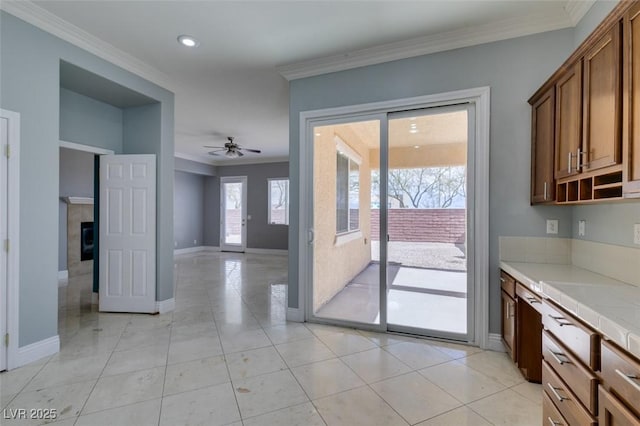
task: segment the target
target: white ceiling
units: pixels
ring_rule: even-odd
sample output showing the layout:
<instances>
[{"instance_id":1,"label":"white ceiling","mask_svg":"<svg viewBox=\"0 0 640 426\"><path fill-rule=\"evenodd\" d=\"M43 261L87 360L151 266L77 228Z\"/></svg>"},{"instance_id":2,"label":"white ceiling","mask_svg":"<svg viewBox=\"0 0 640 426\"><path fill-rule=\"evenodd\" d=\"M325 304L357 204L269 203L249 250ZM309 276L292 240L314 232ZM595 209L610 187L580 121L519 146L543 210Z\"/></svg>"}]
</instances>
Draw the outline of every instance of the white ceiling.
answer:
<instances>
[{"instance_id":1,"label":"white ceiling","mask_svg":"<svg viewBox=\"0 0 640 426\"><path fill-rule=\"evenodd\" d=\"M292 78L441 50L571 26L588 10L593 1L566 0L526 1L522 0L500 1L473 0L463 1L268 1L47 1L35 1L19 13L37 14L39 20L55 21L56 26L68 26L86 42L109 51L109 59L119 58L133 70L167 87L176 93L176 153L184 157L212 163L282 159L288 155L288 81L284 76ZM234 136L239 145L263 150L261 155L246 156L241 160L225 160L208 156L203 145L223 144L227 135ZM176 39L179 34L190 34L200 40L200 47L189 50L177 44Z\"/></svg>"}]
</instances>

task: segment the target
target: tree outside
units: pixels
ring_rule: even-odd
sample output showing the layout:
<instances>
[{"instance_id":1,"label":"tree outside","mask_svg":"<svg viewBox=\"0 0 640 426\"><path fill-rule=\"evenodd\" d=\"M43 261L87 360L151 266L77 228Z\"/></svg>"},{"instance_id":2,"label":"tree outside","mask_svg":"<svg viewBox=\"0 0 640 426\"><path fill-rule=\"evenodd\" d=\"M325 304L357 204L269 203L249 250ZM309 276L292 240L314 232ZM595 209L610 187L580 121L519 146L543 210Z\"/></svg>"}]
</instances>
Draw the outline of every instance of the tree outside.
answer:
<instances>
[{"instance_id":1,"label":"tree outside","mask_svg":"<svg viewBox=\"0 0 640 426\"><path fill-rule=\"evenodd\" d=\"M466 208L466 166L461 166L449 167L414 168L410 169L390 169L388 177L388 188L389 206L397 208ZM372 207L379 208L380 204L379 196L380 190L380 174L378 169L372 172Z\"/></svg>"}]
</instances>

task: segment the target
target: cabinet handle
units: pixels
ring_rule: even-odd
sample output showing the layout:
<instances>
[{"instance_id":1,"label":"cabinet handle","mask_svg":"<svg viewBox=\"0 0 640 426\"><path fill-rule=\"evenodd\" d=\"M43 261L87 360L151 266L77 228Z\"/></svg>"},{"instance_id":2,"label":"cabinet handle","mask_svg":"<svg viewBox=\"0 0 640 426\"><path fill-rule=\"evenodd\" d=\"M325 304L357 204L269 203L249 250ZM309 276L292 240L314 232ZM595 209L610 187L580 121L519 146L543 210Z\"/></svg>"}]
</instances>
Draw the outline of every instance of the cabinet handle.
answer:
<instances>
[{"instance_id":1,"label":"cabinet handle","mask_svg":"<svg viewBox=\"0 0 640 426\"><path fill-rule=\"evenodd\" d=\"M627 374L618 369L615 369L616 374L620 376L628 383L638 391L640 391L640 385L635 381L640 380L638 376L631 374Z\"/></svg>"},{"instance_id":2,"label":"cabinet handle","mask_svg":"<svg viewBox=\"0 0 640 426\"><path fill-rule=\"evenodd\" d=\"M581 158L582 152L579 147L576 152L576 171L579 171L581 167Z\"/></svg>"},{"instance_id":3,"label":"cabinet handle","mask_svg":"<svg viewBox=\"0 0 640 426\"><path fill-rule=\"evenodd\" d=\"M554 316L549 314L548 316L552 319L560 326L573 326L574 324L570 322L565 318L561 316Z\"/></svg>"},{"instance_id":4,"label":"cabinet handle","mask_svg":"<svg viewBox=\"0 0 640 426\"><path fill-rule=\"evenodd\" d=\"M546 200L547 200L548 191L547 186L548 188L547 182L544 182L544 190L543 199Z\"/></svg>"},{"instance_id":5,"label":"cabinet handle","mask_svg":"<svg viewBox=\"0 0 640 426\"><path fill-rule=\"evenodd\" d=\"M503 283L507 282L506 281L504 278L500 277L500 281Z\"/></svg>"},{"instance_id":6,"label":"cabinet handle","mask_svg":"<svg viewBox=\"0 0 640 426\"><path fill-rule=\"evenodd\" d=\"M561 365L563 365L567 363L569 364L573 363L568 359L565 354L561 353L557 353L550 350L551 351L549 351L552 357ZM566 359L561 359L560 357L564 358Z\"/></svg>"},{"instance_id":7,"label":"cabinet handle","mask_svg":"<svg viewBox=\"0 0 640 426\"><path fill-rule=\"evenodd\" d=\"M510 318L515 316L515 314L513 311L514 304L512 302L508 302L507 305L507 318Z\"/></svg>"},{"instance_id":8,"label":"cabinet handle","mask_svg":"<svg viewBox=\"0 0 640 426\"><path fill-rule=\"evenodd\" d=\"M568 154L568 173L570 174L571 172L572 166L571 162L573 154L574 153L570 152Z\"/></svg>"},{"instance_id":9,"label":"cabinet handle","mask_svg":"<svg viewBox=\"0 0 640 426\"><path fill-rule=\"evenodd\" d=\"M526 300L531 304L538 303L542 303L533 297L526 297Z\"/></svg>"},{"instance_id":10,"label":"cabinet handle","mask_svg":"<svg viewBox=\"0 0 640 426\"><path fill-rule=\"evenodd\" d=\"M547 384L551 391L554 396L561 402L562 402L565 400L569 400L569 398L563 397L558 393L558 390L560 390L564 391L564 389L554 387L551 383L547 383Z\"/></svg>"},{"instance_id":11,"label":"cabinet handle","mask_svg":"<svg viewBox=\"0 0 640 426\"><path fill-rule=\"evenodd\" d=\"M550 417L548 417L548 419L549 423L553 426L563 426L564 424L560 422L554 420Z\"/></svg>"}]
</instances>

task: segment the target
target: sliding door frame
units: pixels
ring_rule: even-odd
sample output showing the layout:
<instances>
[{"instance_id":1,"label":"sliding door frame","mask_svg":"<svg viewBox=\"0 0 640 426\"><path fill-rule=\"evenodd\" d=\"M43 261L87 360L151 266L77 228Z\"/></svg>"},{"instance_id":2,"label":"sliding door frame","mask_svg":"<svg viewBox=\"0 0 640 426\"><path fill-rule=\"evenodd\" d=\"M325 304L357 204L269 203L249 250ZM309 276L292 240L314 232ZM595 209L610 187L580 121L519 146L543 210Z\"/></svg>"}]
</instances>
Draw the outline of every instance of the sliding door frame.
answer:
<instances>
[{"instance_id":1,"label":"sliding door frame","mask_svg":"<svg viewBox=\"0 0 640 426\"><path fill-rule=\"evenodd\" d=\"M298 263L298 307L303 310L301 317L308 321L334 323L328 320L315 318L312 311L313 259L313 127L327 123L342 123L354 121L363 121L364 117L384 116L380 123L381 170L387 166L388 150L387 114L401 111L439 107L464 103L472 104L475 109L475 153L474 176L469 176L469 185L474 185L475 201L475 213L473 229L475 258L467 266L468 272L474 276L473 319L469 318L472 329L468 329L469 343L484 348L490 347L489 336L489 168L490 87L476 88L430 95L387 101L301 112L299 121L300 129L299 139L300 143L299 157L300 171L299 199L300 217L298 231L299 252ZM358 328L369 328L380 331L386 331L386 290L381 287L381 312L380 324L368 327L358 323ZM380 232L386 237L387 220L385 208L380 211ZM386 199L387 179L381 172L381 199ZM381 244L381 259L386 259L386 244ZM336 325L352 325L345 321L335 321Z\"/></svg>"}]
</instances>

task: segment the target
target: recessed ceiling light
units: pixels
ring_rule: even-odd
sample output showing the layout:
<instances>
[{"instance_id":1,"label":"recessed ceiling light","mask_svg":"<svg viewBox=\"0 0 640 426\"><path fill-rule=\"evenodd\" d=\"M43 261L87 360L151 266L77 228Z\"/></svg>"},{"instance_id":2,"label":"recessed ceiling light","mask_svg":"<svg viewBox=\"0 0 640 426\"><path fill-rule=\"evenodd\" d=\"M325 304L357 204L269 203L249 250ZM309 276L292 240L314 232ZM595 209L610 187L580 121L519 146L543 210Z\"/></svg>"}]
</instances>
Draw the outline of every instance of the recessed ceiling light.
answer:
<instances>
[{"instance_id":1,"label":"recessed ceiling light","mask_svg":"<svg viewBox=\"0 0 640 426\"><path fill-rule=\"evenodd\" d=\"M417 149L420 147L417 145L415 145L414 148Z\"/></svg>"},{"instance_id":2,"label":"recessed ceiling light","mask_svg":"<svg viewBox=\"0 0 640 426\"><path fill-rule=\"evenodd\" d=\"M317 132L315 134L316 137L321 136L321 133Z\"/></svg>"},{"instance_id":3,"label":"recessed ceiling light","mask_svg":"<svg viewBox=\"0 0 640 426\"><path fill-rule=\"evenodd\" d=\"M416 117L410 117L409 120L412 121L416 120Z\"/></svg>"},{"instance_id":4,"label":"recessed ceiling light","mask_svg":"<svg viewBox=\"0 0 640 426\"><path fill-rule=\"evenodd\" d=\"M180 35L177 39L180 44L185 46L188 47L196 47L200 44L198 40L191 36L187 35Z\"/></svg>"},{"instance_id":5,"label":"recessed ceiling light","mask_svg":"<svg viewBox=\"0 0 640 426\"><path fill-rule=\"evenodd\" d=\"M418 130L416 129L412 129L408 131L413 134L418 133Z\"/></svg>"}]
</instances>

